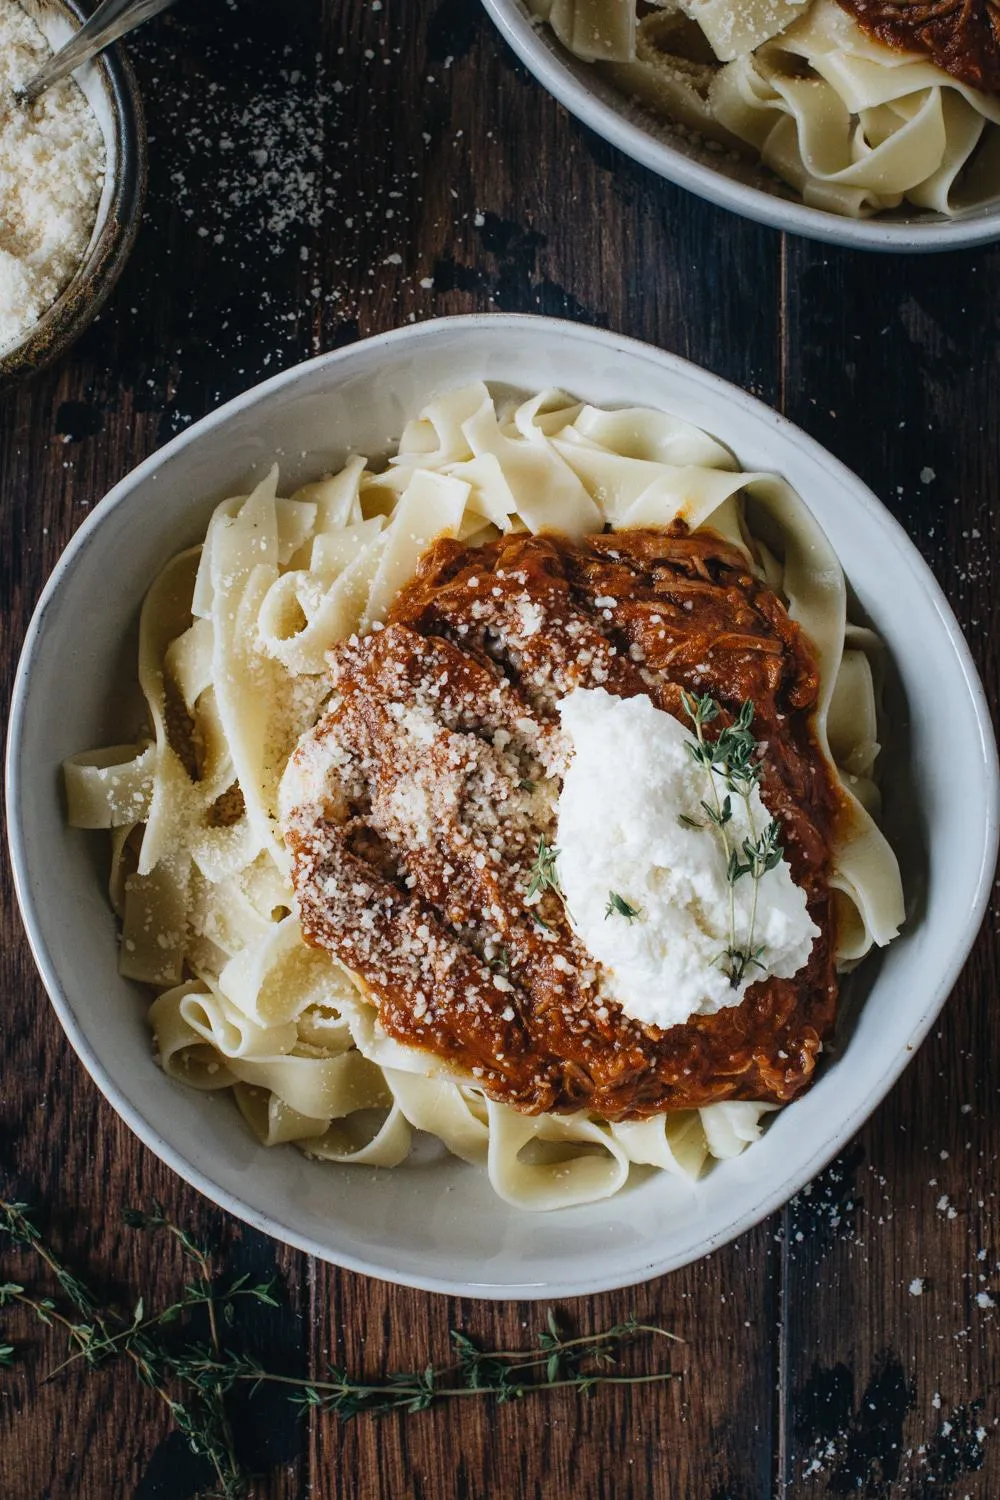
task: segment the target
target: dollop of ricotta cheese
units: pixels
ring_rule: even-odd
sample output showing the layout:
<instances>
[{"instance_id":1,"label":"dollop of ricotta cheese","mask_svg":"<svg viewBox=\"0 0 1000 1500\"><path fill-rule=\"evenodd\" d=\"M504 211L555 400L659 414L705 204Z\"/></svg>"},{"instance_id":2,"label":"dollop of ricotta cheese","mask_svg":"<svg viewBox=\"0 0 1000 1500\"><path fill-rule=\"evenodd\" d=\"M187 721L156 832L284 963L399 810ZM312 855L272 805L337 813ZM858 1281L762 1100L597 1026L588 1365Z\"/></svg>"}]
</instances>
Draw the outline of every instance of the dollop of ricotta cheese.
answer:
<instances>
[{"instance_id":1,"label":"dollop of ricotta cheese","mask_svg":"<svg viewBox=\"0 0 1000 1500\"><path fill-rule=\"evenodd\" d=\"M562 729L571 753L557 807L557 871L574 931L604 970L604 989L631 1018L663 1029L739 1003L749 986L768 976L791 977L806 963L819 930L808 915L805 895L784 859L759 879L753 945L763 949L759 962L735 988L719 958L730 945L730 894L726 858L718 830L708 822L701 802L711 800L707 771L693 761L686 747L694 732L643 695L625 699L599 689L575 689L559 702ZM749 814L741 798L732 796L732 818L727 827L731 846L739 849L744 839L763 832L771 818L756 786L751 793ZM748 874L734 884L736 944L746 944L755 881ZM613 894L638 914L631 917L609 907ZM727 793L721 777L714 770L720 804Z\"/></svg>"}]
</instances>

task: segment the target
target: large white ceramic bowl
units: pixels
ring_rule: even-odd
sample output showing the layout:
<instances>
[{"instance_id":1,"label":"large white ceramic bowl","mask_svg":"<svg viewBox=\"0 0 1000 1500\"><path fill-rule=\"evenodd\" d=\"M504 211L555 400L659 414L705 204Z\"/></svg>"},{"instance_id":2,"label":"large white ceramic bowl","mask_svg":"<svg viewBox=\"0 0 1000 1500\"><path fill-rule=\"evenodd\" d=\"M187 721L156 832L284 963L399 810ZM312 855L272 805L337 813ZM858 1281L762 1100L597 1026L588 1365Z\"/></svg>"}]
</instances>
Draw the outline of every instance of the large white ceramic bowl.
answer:
<instances>
[{"instance_id":1,"label":"large white ceramic bowl","mask_svg":"<svg viewBox=\"0 0 1000 1500\"><path fill-rule=\"evenodd\" d=\"M859 481L813 441L750 396L674 356L606 332L551 319L490 315L429 322L360 343L292 369L238 398L178 437L119 484L83 524L50 579L28 632L15 689L8 745L8 820L16 887L35 957L66 1033L98 1085L135 1133L170 1166L223 1207L283 1241L353 1269L417 1287L492 1298L570 1296L643 1281L702 1256L765 1216L809 1180L848 1139L896 1080L942 1007L977 932L992 877L997 841L997 757L982 691L958 626L929 571L899 526ZM493 1196L484 1174L454 1159L388 1171L310 1162L289 1146L266 1151L252 1140L233 1103L173 1083L155 1067L141 992L118 976L114 921L106 903L106 839L66 828L59 765L73 751L118 740L134 721L121 719L135 670L135 625L143 594L166 558L201 537L214 501L244 489L278 456L287 486L338 466L349 450L382 456L432 393L480 378L532 390L556 384L595 403L657 405L706 428L733 448L747 469L777 469L799 490L829 534L863 606L885 639L899 680L890 696L896 741L886 793L887 814L904 866L910 917L904 935L863 976L871 984L839 1056L829 1061L812 1091L773 1119L763 1139L741 1158L716 1165L697 1186L651 1174L609 1201L542 1216L512 1209Z\"/></svg>"},{"instance_id":2,"label":"large white ceramic bowl","mask_svg":"<svg viewBox=\"0 0 1000 1500\"><path fill-rule=\"evenodd\" d=\"M639 163L697 195L752 220L813 239L860 248L901 252L948 251L1000 239L1000 184L996 201L952 218L916 210L857 220L807 206L782 190L763 172L730 160L727 153L712 153L658 122L600 77L593 67L572 57L548 29L532 19L523 0L483 0L486 9L508 43L541 84L584 124Z\"/></svg>"}]
</instances>

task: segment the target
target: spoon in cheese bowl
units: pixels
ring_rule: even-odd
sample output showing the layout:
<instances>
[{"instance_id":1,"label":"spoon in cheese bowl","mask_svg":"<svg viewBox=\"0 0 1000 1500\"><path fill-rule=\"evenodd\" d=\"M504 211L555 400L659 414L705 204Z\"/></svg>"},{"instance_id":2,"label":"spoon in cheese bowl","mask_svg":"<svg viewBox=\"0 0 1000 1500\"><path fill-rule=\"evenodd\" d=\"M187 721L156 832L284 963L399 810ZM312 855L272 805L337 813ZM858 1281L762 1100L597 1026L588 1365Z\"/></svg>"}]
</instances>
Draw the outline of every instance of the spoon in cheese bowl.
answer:
<instances>
[{"instance_id":1,"label":"spoon in cheese bowl","mask_svg":"<svg viewBox=\"0 0 1000 1500\"><path fill-rule=\"evenodd\" d=\"M110 45L170 5L174 0L103 0L93 14L68 42L21 88L14 93L17 104L29 105L48 89Z\"/></svg>"}]
</instances>

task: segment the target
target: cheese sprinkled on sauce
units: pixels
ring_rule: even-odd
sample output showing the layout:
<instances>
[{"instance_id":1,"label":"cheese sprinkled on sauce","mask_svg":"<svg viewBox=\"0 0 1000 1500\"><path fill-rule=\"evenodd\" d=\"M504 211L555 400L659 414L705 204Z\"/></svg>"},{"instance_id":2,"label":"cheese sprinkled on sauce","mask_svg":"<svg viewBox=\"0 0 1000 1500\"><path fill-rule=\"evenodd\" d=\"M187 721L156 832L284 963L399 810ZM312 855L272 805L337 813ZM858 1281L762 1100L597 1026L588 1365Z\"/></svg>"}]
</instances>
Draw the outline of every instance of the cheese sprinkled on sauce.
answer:
<instances>
[{"instance_id":1,"label":"cheese sprinkled on sauce","mask_svg":"<svg viewBox=\"0 0 1000 1500\"><path fill-rule=\"evenodd\" d=\"M805 896L784 859L759 880L753 947L763 947L760 964L734 989L719 958L730 945L730 891L725 854L717 831L708 823L701 801L710 795L706 771L694 763L684 744L693 734L644 695L623 699L600 688L572 690L559 704L562 726L572 750L558 805L558 873L575 933L604 968L606 990L631 1018L664 1029L739 1003L750 985L769 976L790 978L805 964L819 931L808 915ZM745 942L755 884L748 875L733 886L737 943ZM753 833L742 799L733 796L730 841L736 849ZM757 834L771 821L757 787L749 798ZM613 894L638 915L607 910ZM720 802L727 793L716 772ZM682 817L706 826L687 827Z\"/></svg>"}]
</instances>

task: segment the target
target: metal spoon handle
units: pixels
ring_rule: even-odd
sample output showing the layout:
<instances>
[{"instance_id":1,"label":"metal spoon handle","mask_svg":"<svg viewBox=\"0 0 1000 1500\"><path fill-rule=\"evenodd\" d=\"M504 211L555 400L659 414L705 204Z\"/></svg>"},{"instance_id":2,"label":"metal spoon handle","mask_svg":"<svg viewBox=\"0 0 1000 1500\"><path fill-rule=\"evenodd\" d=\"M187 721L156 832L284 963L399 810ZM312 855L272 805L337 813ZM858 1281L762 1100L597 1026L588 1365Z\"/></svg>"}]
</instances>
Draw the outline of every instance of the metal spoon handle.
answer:
<instances>
[{"instance_id":1,"label":"metal spoon handle","mask_svg":"<svg viewBox=\"0 0 1000 1500\"><path fill-rule=\"evenodd\" d=\"M113 42L172 4L174 0L104 0L80 29L18 93L23 102L30 103L51 86L83 64Z\"/></svg>"}]
</instances>

